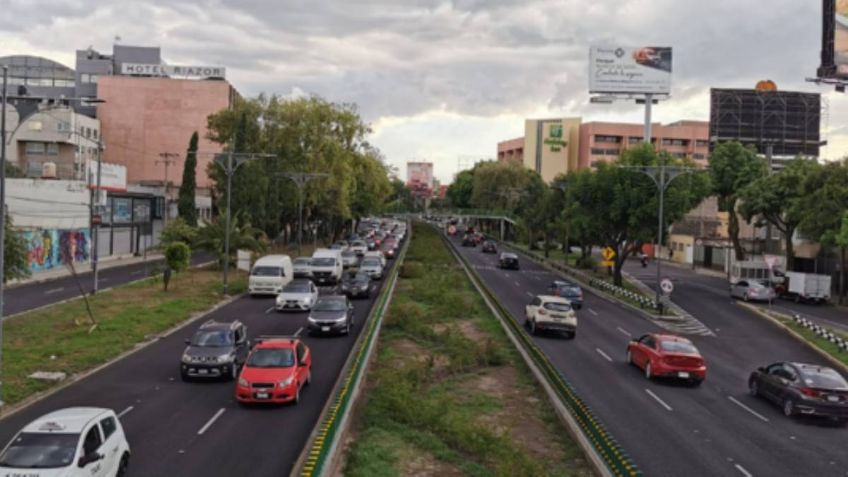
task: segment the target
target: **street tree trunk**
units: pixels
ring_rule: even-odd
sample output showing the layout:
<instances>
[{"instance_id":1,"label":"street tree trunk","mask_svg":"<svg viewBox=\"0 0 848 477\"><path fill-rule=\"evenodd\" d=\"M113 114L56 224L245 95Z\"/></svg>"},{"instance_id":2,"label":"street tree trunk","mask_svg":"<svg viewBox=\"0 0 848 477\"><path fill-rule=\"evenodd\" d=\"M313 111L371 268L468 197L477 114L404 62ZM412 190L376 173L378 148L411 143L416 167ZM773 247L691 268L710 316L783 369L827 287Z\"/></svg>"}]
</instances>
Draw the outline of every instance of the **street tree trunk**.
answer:
<instances>
[{"instance_id":1,"label":"street tree trunk","mask_svg":"<svg viewBox=\"0 0 848 477\"><path fill-rule=\"evenodd\" d=\"M845 286L846 272L845 274L846 260L846 247L840 247L840 258L841 260L839 274L839 303L842 304L844 303L846 287Z\"/></svg>"},{"instance_id":2,"label":"street tree trunk","mask_svg":"<svg viewBox=\"0 0 848 477\"><path fill-rule=\"evenodd\" d=\"M729 214L728 232L735 252L736 260L739 261L745 260L745 252L741 244L739 236L740 230L739 219L732 207Z\"/></svg>"},{"instance_id":3,"label":"street tree trunk","mask_svg":"<svg viewBox=\"0 0 848 477\"><path fill-rule=\"evenodd\" d=\"M794 230L788 229L784 236L785 248L786 251L785 256L786 267L785 272L794 270L794 246L792 241L792 237L794 234Z\"/></svg>"}]
</instances>

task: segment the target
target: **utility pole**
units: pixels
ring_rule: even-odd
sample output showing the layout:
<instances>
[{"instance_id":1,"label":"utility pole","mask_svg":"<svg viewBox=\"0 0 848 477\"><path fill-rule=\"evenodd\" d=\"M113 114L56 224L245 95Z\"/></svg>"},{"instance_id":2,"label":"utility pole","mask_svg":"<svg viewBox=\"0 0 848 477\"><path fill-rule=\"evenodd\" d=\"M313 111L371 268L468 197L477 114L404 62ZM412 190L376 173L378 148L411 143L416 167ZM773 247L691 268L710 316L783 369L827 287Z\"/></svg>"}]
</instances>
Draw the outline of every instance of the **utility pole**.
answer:
<instances>
[{"instance_id":1,"label":"utility pole","mask_svg":"<svg viewBox=\"0 0 848 477\"><path fill-rule=\"evenodd\" d=\"M305 186L312 180L329 176L329 174L325 173L290 172L281 174L282 177L285 177L293 181L296 185L298 189L298 200L299 204L298 209L298 232L297 236L298 254L299 256L301 253L302 241L302 231L303 227L302 223L303 201L303 194Z\"/></svg>"},{"instance_id":2,"label":"utility pole","mask_svg":"<svg viewBox=\"0 0 848 477\"><path fill-rule=\"evenodd\" d=\"M157 164L164 163L165 167L164 185L165 203L165 211L163 225L167 225L170 211L169 200L170 200L169 191L169 185L168 176L169 166L176 163L180 155L179 153L164 152L159 154L160 159L155 161Z\"/></svg>"},{"instance_id":3,"label":"utility pole","mask_svg":"<svg viewBox=\"0 0 848 477\"><path fill-rule=\"evenodd\" d=\"M96 224L92 219L91 230L93 235L92 240L93 251L92 252L93 282L92 294L97 294L99 285L99 272L98 268L99 252L99 228L102 212L98 203L98 215L100 219ZM98 138L97 145L97 162L98 166L96 180L96 187L95 191L99 201L101 190L102 166L102 142ZM73 261L73 256L68 259ZM92 210L94 210L94 204L92 204Z\"/></svg>"},{"instance_id":4,"label":"utility pole","mask_svg":"<svg viewBox=\"0 0 848 477\"><path fill-rule=\"evenodd\" d=\"M2 371L3 320L4 304L4 282L5 278L4 274L5 266L4 258L5 252L5 180L6 158L6 118L7 96L8 66L4 65L2 67L3 74L2 87L2 111L0 114L0 131L2 135L0 143L0 173L0 376L3 376ZM2 400L2 379L0 379L0 411L4 404Z\"/></svg>"},{"instance_id":5,"label":"utility pole","mask_svg":"<svg viewBox=\"0 0 848 477\"><path fill-rule=\"evenodd\" d=\"M570 249L569 243L570 227L570 217L567 217L565 225L565 239L564 248L564 264L568 266L569 255ZM562 191L564 199L564 209L567 215L568 211L568 199L567 190L568 186L567 182L561 182L554 187L561 191Z\"/></svg>"},{"instance_id":6,"label":"utility pole","mask_svg":"<svg viewBox=\"0 0 848 477\"><path fill-rule=\"evenodd\" d=\"M230 237L231 207L231 198L232 178L237 169L247 161L265 158L273 158L277 156L270 154L242 153L234 153L231 146L230 151L225 154L217 154L214 160L223 170L227 177L227 188L225 228L225 248L223 282L224 294L228 294L228 280Z\"/></svg>"}]
</instances>

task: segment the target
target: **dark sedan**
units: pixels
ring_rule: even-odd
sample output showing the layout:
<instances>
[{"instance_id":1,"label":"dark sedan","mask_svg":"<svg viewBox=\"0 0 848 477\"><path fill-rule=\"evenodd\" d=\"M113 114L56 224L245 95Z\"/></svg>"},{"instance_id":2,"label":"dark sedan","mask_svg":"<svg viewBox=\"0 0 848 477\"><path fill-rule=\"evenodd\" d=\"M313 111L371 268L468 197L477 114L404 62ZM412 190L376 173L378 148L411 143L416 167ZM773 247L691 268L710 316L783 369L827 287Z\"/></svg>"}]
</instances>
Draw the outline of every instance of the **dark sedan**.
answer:
<instances>
[{"instance_id":1,"label":"dark sedan","mask_svg":"<svg viewBox=\"0 0 848 477\"><path fill-rule=\"evenodd\" d=\"M848 382L836 371L827 367L810 364L779 362L758 369L751 374L749 380L749 391L754 396L761 396L781 406L784 414L788 417L796 415L810 415L826 417L840 424L848 423Z\"/></svg>"},{"instance_id":2,"label":"dark sedan","mask_svg":"<svg viewBox=\"0 0 848 477\"><path fill-rule=\"evenodd\" d=\"M497 249L496 244L492 241L486 240L482 245L482 252L485 253L490 253L494 254L497 253Z\"/></svg>"},{"instance_id":3,"label":"dark sedan","mask_svg":"<svg viewBox=\"0 0 848 477\"><path fill-rule=\"evenodd\" d=\"M517 255L513 253L505 253L500 254L499 263L499 267L503 269L509 269L518 270L520 269L519 260Z\"/></svg>"},{"instance_id":4,"label":"dark sedan","mask_svg":"<svg viewBox=\"0 0 848 477\"><path fill-rule=\"evenodd\" d=\"M467 234L463 236L462 241L462 246L465 247L476 247L477 243L475 236L471 234Z\"/></svg>"},{"instance_id":5,"label":"dark sedan","mask_svg":"<svg viewBox=\"0 0 848 477\"><path fill-rule=\"evenodd\" d=\"M317 334L321 333L326 334L332 333L337 334L349 334L354 324L354 309L353 305L346 296L327 296L321 297L311 311L308 318L308 329L311 334Z\"/></svg>"},{"instance_id":6,"label":"dark sedan","mask_svg":"<svg viewBox=\"0 0 848 477\"><path fill-rule=\"evenodd\" d=\"M558 296L565 298L570 302L575 309L579 309L582 307L583 299L583 292L579 285L565 280L555 280L548 288L547 292L549 295Z\"/></svg>"},{"instance_id":7,"label":"dark sedan","mask_svg":"<svg viewBox=\"0 0 848 477\"><path fill-rule=\"evenodd\" d=\"M371 280L369 274L359 271L357 272L346 272L342 280L341 289L342 293L351 298L361 297L368 298L370 295Z\"/></svg>"}]
</instances>

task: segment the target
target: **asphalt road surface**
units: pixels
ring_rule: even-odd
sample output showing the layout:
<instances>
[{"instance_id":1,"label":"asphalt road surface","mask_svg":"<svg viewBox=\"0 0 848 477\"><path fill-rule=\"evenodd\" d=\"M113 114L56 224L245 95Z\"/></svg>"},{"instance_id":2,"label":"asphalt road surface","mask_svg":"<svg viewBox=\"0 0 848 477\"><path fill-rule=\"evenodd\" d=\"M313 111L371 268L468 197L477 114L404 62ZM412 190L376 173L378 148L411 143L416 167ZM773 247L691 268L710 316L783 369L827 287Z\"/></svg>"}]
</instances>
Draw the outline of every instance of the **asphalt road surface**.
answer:
<instances>
[{"instance_id":1,"label":"asphalt road surface","mask_svg":"<svg viewBox=\"0 0 848 477\"><path fill-rule=\"evenodd\" d=\"M535 336L535 341L647 476L848 476L848 456L843 445L848 441L848 430L816 419L786 419L777 407L747 394L747 379L753 369L781 359L823 364L819 356L771 326L734 305L728 298L716 299L715 294L696 287L675 289L675 300L715 332L714 336L693 335L687 336L699 347L708 364L708 377L700 387L694 388L675 382L646 380L640 370L625 363L626 347L629 339L647 332L664 332L657 325L638 314L584 290L584 306L578 313L578 333L574 341L554 336ZM521 258L521 272L497 269L497 255L483 254L479 247L463 248L455 236L451 243L465 256L518 322L523 323L525 306L534 294L542 294L556 275L527 259Z\"/></svg>"},{"instance_id":2,"label":"asphalt road surface","mask_svg":"<svg viewBox=\"0 0 848 477\"><path fill-rule=\"evenodd\" d=\"M353 300L355 307L355 325L350 336L328 337L311 337L306 332L308 314L304 312L280 313L273 310L274 299L243 297L203 318L224 321L241 320L247 327L248 340L263 335L293 335L302 329L301 335L313 353L312 384L304 389L299 405L242 407L234 400L234 382L183 382L180 378L179 367L185 339L189 338L202 322L198 321L177 332L0 422L0 445L5 445L20 428L37 417L54 410L71 406L100 406L114 409L120 415L132 452L129 476L158 476L280 476L289 474L316 423L356 339L362 329L380 289L386 281L374 281L371 298Z\"/></svg>"},{"instance_id":3,"label":"asphalt road surface","mask_svg":"<svg viewBox=\"0 0 848 477\"><path fill-rule=\"evenodd\" d=\"M4 291L4 316L9 316L68 299L80 296L79 286L73 276L68 276L39 283L34 283L8 288ZM99 289L102 290L145 278L155 265L161 265L164 261L160 260L110 268L98 272ZM91 292L93 285L93 277L89 265L78 267L78 279L86 293ZM211 261L215 258L208 254L197 254L192 256L192 265L196 265Z\"/></svg>"}]
</instances>

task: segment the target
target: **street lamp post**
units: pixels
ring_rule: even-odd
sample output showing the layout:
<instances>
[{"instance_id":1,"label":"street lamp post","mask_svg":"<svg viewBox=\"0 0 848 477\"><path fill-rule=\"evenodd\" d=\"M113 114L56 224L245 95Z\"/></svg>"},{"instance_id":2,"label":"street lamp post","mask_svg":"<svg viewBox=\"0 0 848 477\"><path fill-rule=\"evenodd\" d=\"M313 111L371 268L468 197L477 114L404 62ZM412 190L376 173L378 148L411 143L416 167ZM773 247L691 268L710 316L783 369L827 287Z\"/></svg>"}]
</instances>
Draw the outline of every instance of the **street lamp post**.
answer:
<instances>
[{"instance_id":1,"label":"street lamp post","mask_svg":"<svg viewBox=\"0 0 848 477\"><path fill-rule=\"evenodd\" d=\"M285 177L293 181L296 185L298 189L298 232L297 237L298 255L301 255L302 239L302 230L303 194L305 186L312 180L330 176L326 173L289 172L280 174L281 177Z\"/></svg>"},{"instance_id":2,"label":"street lamp post","mask_svg":"<svg viewBox=\"0 0 848 477\"><path fill-rule=\"evenodd\" d=\"M0 371L2 367L3 320L4 303L4 285L5 277L4 273L5 267L4 257L5 253L5 180L6 158L6 118L7 96L8 66L4 65L2 67L3 74L2 85L2 112L0 112L0 132L2 132L2 137L0 137L0 167ZM2 379L0 379L0 410L3 405L2 396Z\"/></svg>"}]
</instances>

